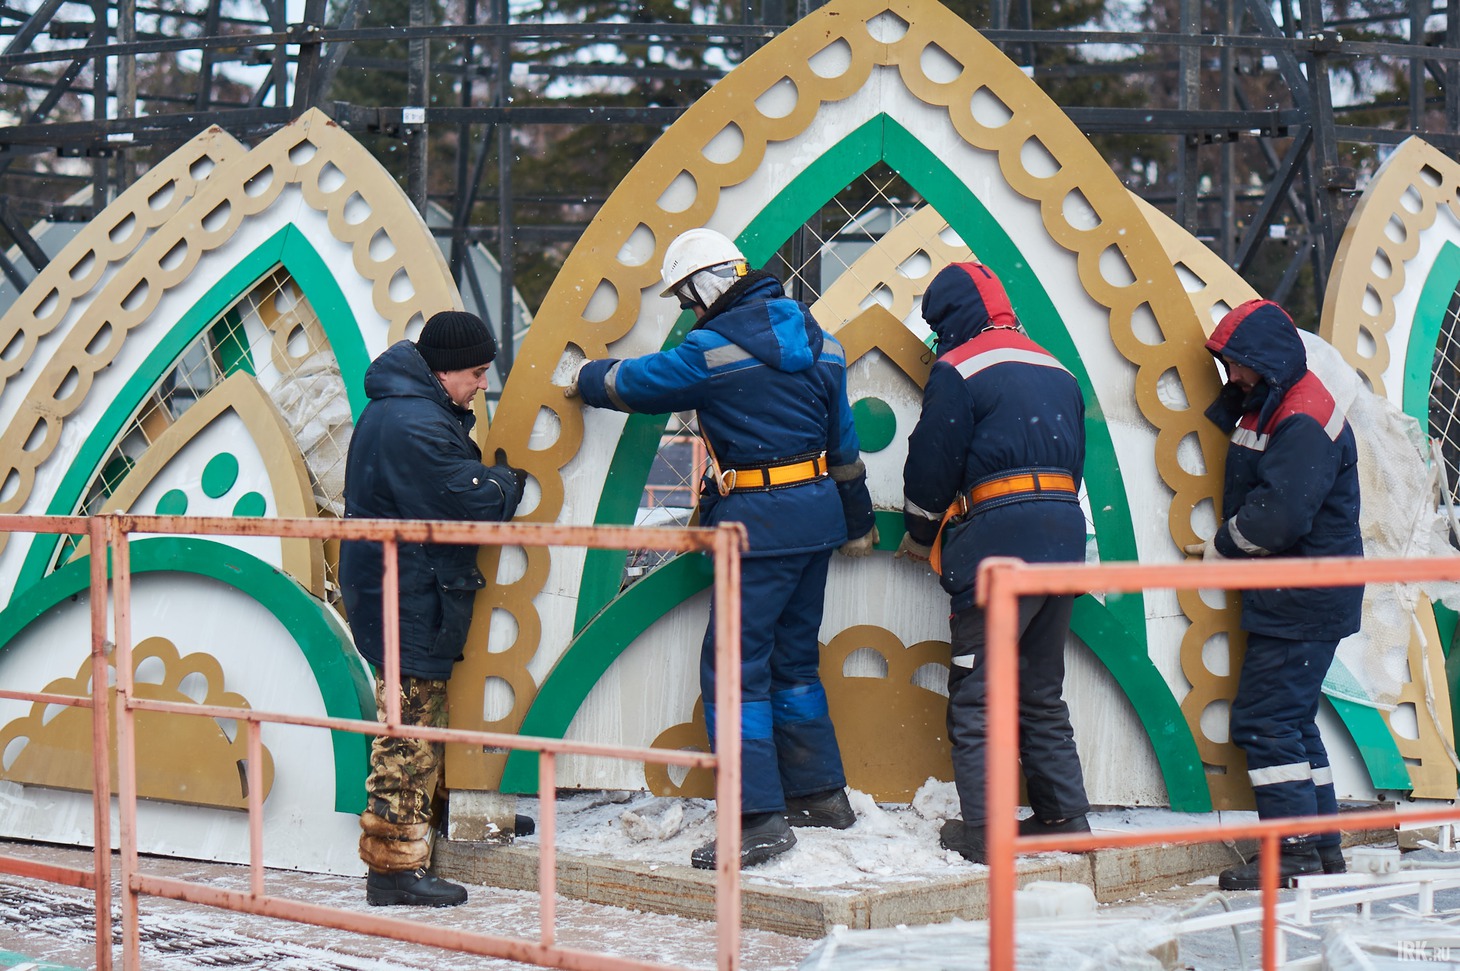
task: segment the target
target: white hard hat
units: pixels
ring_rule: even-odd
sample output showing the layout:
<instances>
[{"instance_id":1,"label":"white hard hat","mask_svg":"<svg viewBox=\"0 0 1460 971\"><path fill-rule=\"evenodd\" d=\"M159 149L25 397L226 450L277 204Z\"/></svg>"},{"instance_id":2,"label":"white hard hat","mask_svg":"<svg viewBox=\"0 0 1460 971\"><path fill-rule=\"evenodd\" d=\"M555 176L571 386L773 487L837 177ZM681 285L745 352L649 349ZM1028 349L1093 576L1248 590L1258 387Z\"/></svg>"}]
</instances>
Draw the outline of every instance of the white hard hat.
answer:
<instances>
[{"instance_id":1,"label":"white hard hat","mask_svg":"<svg viewBox=\"0 0 1460 971\"><path fill-rule=\"evenodd\" d=\"M662 281L664 285L661 296L670 296L674 288L698 271L731 263L746 263L746 258L731 240L719 232L706 228L696 228L684 232L671 242L666 252L662 268Z\"/></svg>"}]
</instances>

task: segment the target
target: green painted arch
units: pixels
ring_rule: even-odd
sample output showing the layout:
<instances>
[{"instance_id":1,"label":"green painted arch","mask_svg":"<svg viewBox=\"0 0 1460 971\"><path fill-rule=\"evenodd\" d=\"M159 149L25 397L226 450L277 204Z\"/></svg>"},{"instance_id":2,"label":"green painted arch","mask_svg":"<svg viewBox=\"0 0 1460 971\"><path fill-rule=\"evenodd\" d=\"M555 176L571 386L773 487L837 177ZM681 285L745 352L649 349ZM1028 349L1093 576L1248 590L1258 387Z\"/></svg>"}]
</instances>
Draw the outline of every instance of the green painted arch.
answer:
<instances>
[{"instance_id":1,"label":"green painted arch","mask_svg":"<svg viewBox=\"0 0 1460 971\"><path fill-rule=\"evenodd\" d=\"M256 557L224 544L192 537L158 537L131 542L131 567L133 574L174 572L204 576L235 588L267 609L293 637L311 670L328 716L356 720L375 719L374 691L356 655L350 636L331 612L292 579ZM66 564L16 595L0 613L0 652L8 648L23 629L50 610L90 588L90 556ZM364 810L364 785L368 764L369 740L364 734L331 731L335 778L334 806L337 812L356 814Z\"/></svg>"},{"instance_id":2,"label":"green painted arch","mask_svg":"<svg viewBox=\"0 0 1460 971\"><path fill-rule=\"evenodd\" d=\"M647 575L604 608L575 639L543 683L518 732L527 736L560 738L565 735L576 712L613 662L662 615L713 584L713 568L707 556L682 555ZM1092 597L1084 596L1077 599L1071 629L1116 678L1128 695L1146 698L1150 704L1133 705L1149 737L1165 778L1173 809L1186 812L1210 812L1211 800L1199 754L1178 704L1153 664L1131 665L1125 651L1111 649L1132 639L1112 613ZM502 792L530 793L537 791L537 761L530 752L513 751L507 759L501 783ZM901 513L877 512L878 550L895 551L903 531Z\"/></svg>"},{"instance_id":3,"label":"green painted arch","mask_svg":"<svg viewBox=\"0 0 1460 971\"><path fill-rule=\"evenodd\" d=\"M280 229L232 267L195 304L186 311L130 377L93 428L62 479L45 512L50 515L75 515L97 470L103 464L125 428L155 386L192 343L265 276L281 265L287 270L309 300L338 360L353 414L356 419L366 404L362 376L371 361L356 319L331 270L304 234L292 225ZM62 537L37 535L26 554L15 587L22 591L45 576L55 559Z\"/></svg>"},{"instance_id":4,"label":"green painted arch","mask_svg":"<svg viewBox=\"0 0 1460 971\"><path fill-rule=\"evenodd\" d=\"M1137 560L1131 515L1117 457L1088 373L1053 303L1012 240L974 194L931 152L896 121L883 113L863 124L818 158L762 209L737 239L752 264L763 265L787 237L836 191L880 160L894 168L941 213L958 213L949 223L965 239L979 239L980 254L998 265L1022 320L1033 337L1070 365L1092 407L1087 413L1087 487L1104 560ZM1210 807L1210 795L1194 740L1170 691L1151 662L1146 648L1144 598L1136 593L1080 611L1087 619L1084 639L1123 688L1156 749L1173 805L1194 812ZM586 694L581 673L593 665L573 656L592 623L615 605L626 553L595 549L585 557L574 629L576 638L536 696L521 731L540 735L529 724L564 731ZM631 523L668 416L630 414L612 459L594 523ZM674 347L694 323L688 312L678 319L661 346ZM903 530L900 517L879 532L894 547ZM520 780L519 757L510 755L503 784ZM551 716L537 714L557 705L572 706ZM558 670L573 667L581 674L558 678ZM634 599L641 610L653 611L642 595Z\"/></svg>"},{"instance_id":5,"label":"green painted arch","mask_svg":"<svg viewBox=\"0 0 1460 971\"><path fill-rule=\"evenodd\" d=\"M1104 560L1118 561L1138 559L1131 516L1117 456L1089 376L1051 300L1012 241L974 194L928 149L891 117L881 114L862 125L812 163L765 206L737 239L752 264L763 265L786 238L828 198L877 162L885 162L901 173L940 213L958 212L949 224L965 239L979 239L981 251L998 265L1022 320L1032 336L1070 366L1092 406L1087 413L1086 491L1100 500L1090 502ZM631 524L668 416L630 415L612 460L595 519L596 524ZM578 631L616 595L626 554L618 551L592 551L585 560L574 630ZM1124 626L1141 637L1134 648L1145 654L1144 601L1139 594L1124 596L1110 605ZM694 322L687 312L678 319L661 346L677 346Z\"/></svg>"},{"instance_id":6,"label":"green painted arch","mask_svg":"<svg viewBox=\"0 0 1460 971\"><path fill-rule=\"evenodd\" d=\"M1446 240L1431 266L1420 294L1406 347L1401 406L1403 411L1420 422L1422 429L1429 427L1429 401L1433 377L1432 365L1449 305L1460 285L1460 247Z\"/></svg>"},{"instance_id":7,"label":"green painted arch","mask_svg":"<svg viewBox=\"0 0 1460 971\"><path fill-rule=\"evenodd\" d=\"M1433 377L1433 362L1450 304L1460 286L1460 246L1446 240L1431 266L1421 291L1406 347L1401 408L1417 421L1426 433L1429 426L1429 403ZM1451 647L1455 631L1455 613L1435 602L1436 620L1446 647L1446 678L1452 704L1452 731L1460 734L1460 706L1454 702L1460 698L1460 663ZM1403 765L1396 748L1391 758ZM1386 738L1393 742L1386 729Z\"/></svg>"}]
</instances>

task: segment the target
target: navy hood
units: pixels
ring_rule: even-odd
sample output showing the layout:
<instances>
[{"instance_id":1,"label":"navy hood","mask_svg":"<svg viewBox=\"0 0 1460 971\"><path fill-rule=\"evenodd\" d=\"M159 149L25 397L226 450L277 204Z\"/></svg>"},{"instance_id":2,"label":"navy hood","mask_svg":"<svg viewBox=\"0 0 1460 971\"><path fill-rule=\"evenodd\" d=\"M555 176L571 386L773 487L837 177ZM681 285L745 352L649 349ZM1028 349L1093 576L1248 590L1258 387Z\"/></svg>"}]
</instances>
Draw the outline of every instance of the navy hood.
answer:
<instances>
[{"instance_id":1,"label":"navy hood","mask_svg":"<svg viewBox=\"0 0 1460 971\"><path fill-rule=\"evenodd\" d=\"M1226 313L1205 346L1216 358L1229 360L1250 368L1262 378L1267 387L1266 396L1254 394L1243 407L1248 411L1260 408L1258 428L1262 429L1287 392L1308 372L1305 345L1292 319L1279 304L1265 300L1251 300Z\"/></svg>"},{"instance_id":2,"label":"navy hood","mask_svg":"<svg viewBox=\"0 0 1460 971\"><path fill-rule=\"evenodd\" d=\"M1002 283L988 267L976 261L950 264L937 274L923 295L921 308L922 316L938 339L935 353L941 355L965 343L990 326L1017 327L1018 321Z\"/></svg>"},{"instance_id":3,"label":"navy hood","mask_svg":"<svg viewBox=\"0 0 1460 971\"><path fill-rule=\"evenodd\" d=\"M367 368L364 378L364 391L370 400L388 398L411 397L428 399L446 408L466 424L469 430L475 419L473 413L456 405L450 398L413 343L408 340L402 340L388 348Z\"/></svg>"},{"instance_id":4,"label":"navy hood","mask_svg":"<svg viewBox=\"0 0 1460 971\"><path fill-rule=\"evenodd\" d=\"M804 304L786 297L781 284L774 276L763 271L753 271L737 283L712 306L696 327L719 334L750 353L761 362L779 371L794 373L810 369L819 358L825 335Z\"/></svg>"}]
</instances>

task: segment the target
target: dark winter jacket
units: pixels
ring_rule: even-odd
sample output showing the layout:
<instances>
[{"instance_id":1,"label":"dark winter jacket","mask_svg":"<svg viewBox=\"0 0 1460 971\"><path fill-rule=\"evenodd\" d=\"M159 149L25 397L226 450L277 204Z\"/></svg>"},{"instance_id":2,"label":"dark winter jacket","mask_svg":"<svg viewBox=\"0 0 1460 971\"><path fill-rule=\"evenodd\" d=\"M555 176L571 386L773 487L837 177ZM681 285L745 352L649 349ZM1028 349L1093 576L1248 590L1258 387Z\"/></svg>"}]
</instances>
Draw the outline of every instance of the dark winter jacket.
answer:
<instances>
[{"instance_id":1,"label":"dark winter jacket","mask_svg":"<svg viewBox=\"0 0 1460 971\"><path fill-rule=\"evenodd\" d=\"M467 521L503 521L511 518L521 497L516 476L504 466L485 467L471 434L474 414L453 404L410 340L389 347L365 372L365 391L370 400L354 430L347 459L345 498L347 518L417 519ZM398 548L401 673L423 678L446 679L463 653L475 595L486 583L476 564L477 546L402 543ZM340 577L346 611L357 648L377 669L383 669L382 596L383 555L380 543L356 541L341 544Z\"/></svg>"},{"instance_id":2,"label":"dark winter jacket","mask_svg":"<svg viewBox=\"0 0 1460 971\"><path fill-rule=\"evenodd\" d=\"M605 359L587 363L578 376L580 392L587 405L629 412L660 413L696 409L700 427L723 469L745 469L783 464L825 454L831 475L815 480L757 491L735 491L722 498L711 485L701 488L700 523L741 522L747 527L750 557L827 549L868 533L873 524L873 513L846 391L844 351L836 340L823 332L804 304L785 297L779 281L767 273L752 272L723 295L677 348L627 360Z\"/></svg>"},{"instance_id":3,"label":"dark winter jacket","mask_svg":"<svg viewBox=\"0 0 1460 971\"><path fill-rule=\"evenodd\" d=\"M1021 333L1004 289L992 272L978 263L953 264L939 272L923 297L923 314L938 339L939 356L925 383L922 414L910 437L904 473L905 525L914 540L931 545L949 505L978 485L1027 470L1069 474L1077 491L1082 478L1085 449L1083 397L1076 380L1052 355ZM950 593L955 613L972 607L978 564L987 556L1014 556L1029 562L1084 561L1086 544L1086 520L1075 492L1023 492L991 501L949 521L942 534L942 586Z\"/></svg>"},{"instance_id":4,"label":"dark winter jacket","mask_svg":"<svg viewBox=\"0 0 1460 971\"><path fill-rule=\"evenodd\" d=\"M1359 524L1360 496L1354 433L1328 390L1307 367L1303 340L1287 313L1270 301L1252 300L1228 313L1205 345L1215 356L1249 367L1264 379L1249 395L1230 382L1206 415L1223 430L1233 430L1227 456L1221 523L1215 535L1215 549L1225 557L1292 556L1360 556L1364 553ZM1242 629L1252 632L1300 640L1339 639L1359 629L1363 587L1289 588L1242 591Z\"/></svg>"}]
</instances>

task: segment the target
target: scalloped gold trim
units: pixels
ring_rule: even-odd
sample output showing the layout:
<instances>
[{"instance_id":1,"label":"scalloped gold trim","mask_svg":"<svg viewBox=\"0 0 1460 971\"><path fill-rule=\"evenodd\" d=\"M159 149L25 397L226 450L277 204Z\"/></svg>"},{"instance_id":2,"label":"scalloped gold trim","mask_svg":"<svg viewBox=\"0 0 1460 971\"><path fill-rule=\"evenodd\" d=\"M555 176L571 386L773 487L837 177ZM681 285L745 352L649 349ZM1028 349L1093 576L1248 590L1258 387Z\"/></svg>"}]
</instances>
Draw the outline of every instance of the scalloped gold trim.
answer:
<instances>
[{"instance_id":1,"label":"scalloped gold trim","mask_svg":"<svg viewBox=\"0 0 1460 971\"><path fill-rule=\"evenodd\" d=\"M242 732L230 741L215 719L142 710L135 715L138 734L136 788L139 798L247 811L241 770L248 756ZM85 708L67 707L47 721L45 704L35 703L30 714L14 719L0 729L0 752L21 735L31 740L0 777L12 783L90 792L93 788L91 717ZM209 688L202 704L250 709L244 696L224 690L224 673L218 659L200 651L183 656L167 638L149 637L133 647L134 671L150 658L163 662L165 676L163 683L135 682L137 697L186 704L194 700L180 689L188 675L199 674ZM62 678L46 686L47 693L90 695L90 659L86 659L74 678ZM267 746L262 751L262 798L267 799L274 780L274 760ZM111 792L118 792L115 724L111 731ZM111 688L111 705L116 706L116 687Z\"/></svg>"},{"instance_id":2,"label":"scalloped gold trim","mask_svg":"<svg viewBox=\"0 0 1460 971\"><path fill-rule=\"evenodd\" d=\"M1374 175L1349 219L1338 248L1323 309L1318 333L1337 348L1379 396L1391 397L1383 378L1393 356L1387 340L1395 324L1395 297L1406 287L1406 265L1418 252L1423 232L1433 225L1441 206L1451 205L1451 213L1460 219L1460 213L1452 203L1460 192L1460 166L1419 137L1408 137Z\"/></svg>"},{"instance_id":3,"label":"scalloped gold trim","mask_svg":"<svg viewBox=\"0 0 1460 971\"><path fill-rule=\"evenodd\" d=\"M906 321L934 276L945 266L972 258L972 251L963 242L951 243L944 236L952 234L947 222L932 206L923 206L896 225L840 275L812 306L813 315L840 338L838 322L851 320L861 315L863 301L875 294L885 294L888 302L876 301L901 323ZM911 266L925 260L928 267L916 276L909 275Z\"/></svg>"},{"instance_id":4,"label":"scalloped gold trim","mask_svg":"<svg viewBox=\"0 0 1460 971\"><path fill-rule=\"evenodd\" d=\"M460 301L438 247L422 244L409 233L423 224L390 175L352 138L320 111L312 110L275 133L248 154L219 165L191 198L137 250L106 284L43 367L28 396L0 438L0 485L18 478L16 489L0 505L0 512L19 512L32 494L36 470L56 449L66 420L88 396L94 376L113 361L129 334L149 324L166 291L182 284L206 255L229 241L245 220L272 207L286 187L296 187L307 204L325 215L333 237L350 246L354 271L372 283L373 306L387 323L387 343L405 336L408 324L440 309L460 308Z\"/></svg>"},{"instance_id":5,"label":"scalloped gold trim","mask_svg":"<svg viewBox=\"0 0 1460 971\"><path fill-rule=\"evenodd\" d=\"M119 196L70 241L33 280L0 319L0 396L13 376L30 366L40 340L49 335L63 322L74 305L101 284L113 268L125 262L157 228L173 217L195 194L202 181L221 164L245 154L248 149L215 125L203 131L156 165ZM19 504L0 503L0 512L18 511ZM5 549L10 534L0 534L0 553ZM0 471L0 492L7 482L8 472Z\"/></svg>"}]
</instances>

